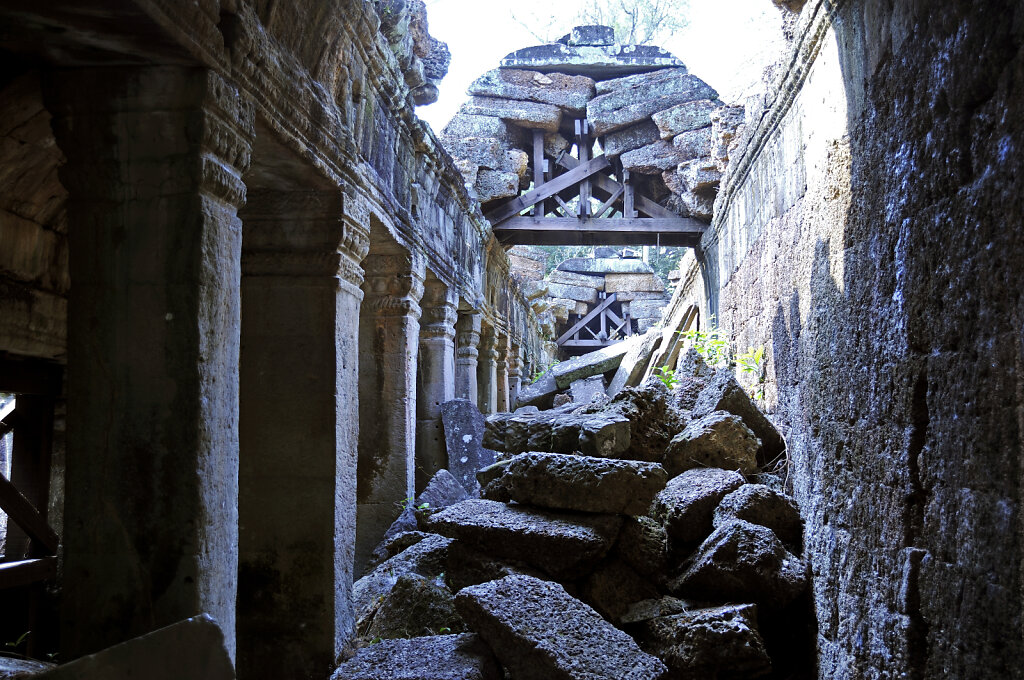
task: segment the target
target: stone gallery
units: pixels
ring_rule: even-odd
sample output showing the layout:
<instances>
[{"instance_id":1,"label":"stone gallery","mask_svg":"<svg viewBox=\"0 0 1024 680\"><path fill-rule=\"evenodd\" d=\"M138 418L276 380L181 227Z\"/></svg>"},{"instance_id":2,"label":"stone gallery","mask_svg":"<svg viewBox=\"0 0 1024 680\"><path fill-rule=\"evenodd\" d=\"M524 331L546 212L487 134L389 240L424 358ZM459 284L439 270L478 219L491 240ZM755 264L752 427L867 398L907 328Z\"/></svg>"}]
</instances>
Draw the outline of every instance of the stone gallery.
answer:
<instances>
[{"instance_id":1,"label":"stone gallery","mask_svg":"<svg viewBox=\"0 0 1024 680\"><path fill-rule=\"evenodd\" d=\"M415 110L436 100L452 56L430 33L424 0L0 0L0 678L147 678L397 680L1020 678L1024 652L1024 194L1018 158L1024 150L1024 6L1005 0L937 4L920 0L775 0L787 42L757 96L730 103L664 48L619 43L608 26L579 26L556 42L522 48L481 69L457 115L436 135ZM638 257L642 246L689 248L669 281ZM546 266L543 245L591 246L590 254Z\"/></svg>"}]
</instances>

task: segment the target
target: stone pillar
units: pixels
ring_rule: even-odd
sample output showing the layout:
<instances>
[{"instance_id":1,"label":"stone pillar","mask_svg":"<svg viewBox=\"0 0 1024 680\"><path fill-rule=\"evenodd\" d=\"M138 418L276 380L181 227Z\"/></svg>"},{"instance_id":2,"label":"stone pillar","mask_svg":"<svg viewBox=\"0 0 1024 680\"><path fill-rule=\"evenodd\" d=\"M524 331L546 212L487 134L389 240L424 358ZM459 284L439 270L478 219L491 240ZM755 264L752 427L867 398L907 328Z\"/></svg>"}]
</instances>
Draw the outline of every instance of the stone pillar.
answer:
<instances>
[{"instance_id":1,"label":"stone pillar","mask_svg":"<svg viewBox=\"0 0 1024 680\"><path fill-rule=\"evenodd\" d=\"M522 386L523 364L522 350L520 346L514 344L510 346L508 376L509 374L509 410L514 410L518 396Z\"/></svg>"},{"instance_id":2,"label":"stone pillar","mask_svg":"<svg viewBox=\"0 0 1024 680\"><path fill-rule=\"evenodd\" d=\"M59 175L69 194L68 209L71 286L68 322L68 426L62 602L61 659L66 661L206 611L221 625L229 652L234 656L238 529L238 396L241 224L236 212L246 197L241 175L249 163L255 112L231 84L200 67L121 67L58 70L48 75L46 95L56 139L67 160Z\"/></svg>"},{"instance_id":3,"label":"stone pillar","mask_svg":"<svg viewBox=\"0 0 1024 680\"><path fill-rule=\"evenodd\" d=\"M508 373L509 365L509 354L510 348L508 335L504 335L499 338L497 344L496 383L497 387L496 408L496 412L509 412L509 377Z\"/></svg>"},{"instance_id":4,"label":"stone pillar","mask_svg":"<svg viewBox=\"0 0 1024 680\"><path fill-rule=\"evenodd\" d=\"M291 192L255 189L241 213L243 220L239 515L238 677L242 679L272 677L326 677L354 628L351 592L355 527L356 459L358 422L358 329L362 276L360 265L368 244L367 224L339 190Z\"/></svg>"},{"instance_id":5,"label":"stone pillar","mask_svg":"<svg viewBox=\"0 0 1024 680\"><path fill-rule=\"evenodd\" d=\"M417 393L416 493L420 492L439 469L447 467L446 449L441 419L441 404L455 398L455 363L454 344L457 309L454 301L448 299L448 288L441 281L432 278L426 283L421 304L422 311Z\"/></svg>"},{"instance_id":6,"label":"stone pillar","mask_svg":"<svg viewBox=\"0 0 1024 680\"><path fill-rule=\"evenodd\" d=\"M484 414L495 413L498 395L497 380L497 363L498 351L496 347L496 338L492 329L487 329L481 335L479 347L479 362L477 370L479 392L478 397L480 410Z\"/></svg>"},{"instance_id":7,"label":"stone pillar","mask_svg":"<svg viewBox=\"0 0 1024 680\"><path fill-rule=\"evenodd\" d=\"M478 391L477 370L479 350L481 323L481 314L473 312L459 312L456 327L455 397L468 400L475 404L478 403Z\"/></svg>"},{"instance_id":8,"label":"stone pillar","mask_svg":"<svg viewBox=\"0 0 1024 680\"><path fill-rule=\"evenodd\" d=\"M372 551L401 510L400 502L414 495L416 412L416 385L420 308L418 303L423 293L424 271L422 262L416 265L408 254L372 254L362 262L367 277L363 287L366 295L360 316L358 505L357 510L356 577L360 575Z\"/></svg>"}]
</instances>

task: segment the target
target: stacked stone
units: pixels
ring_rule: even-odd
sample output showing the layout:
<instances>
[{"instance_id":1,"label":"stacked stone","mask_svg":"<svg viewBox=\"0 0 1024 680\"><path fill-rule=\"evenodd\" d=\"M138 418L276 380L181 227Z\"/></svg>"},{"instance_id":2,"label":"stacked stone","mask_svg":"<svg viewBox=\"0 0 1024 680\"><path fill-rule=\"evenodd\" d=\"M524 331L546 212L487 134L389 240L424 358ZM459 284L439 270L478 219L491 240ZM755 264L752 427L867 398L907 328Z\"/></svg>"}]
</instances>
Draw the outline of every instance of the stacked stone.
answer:
<instances>
[{"instance_id":1,"label":"stacked stone","mask_svg":"<svg viewBox=\"0 0 1024 680\"><path fill-rule=\"evenodd\" d=\"M425 0L373 0L381 20L381 31L385 35L403 73L415 105L426 105L436 102L439 96L438 84L448 73L451 57L447 44L434 38L429 33Z\"/></svg>"},{"instance_id":2,"label":"stacked stone","mask_svg":"<svg viewBox=\"0 0 1024 680\"><path fill-rule=\"evenodd\" d=\"M609 403L532 415L546 427L526 430L529 449L481 472L482 498L466 498L461 486L446 498L442 482L433 483L429 501L417 499L409 531L392 533L380 564L354 586L362 648L334 674L333 680L404 678L621 678L788 677L813 665L813 630L807 610L807 573L802 557L802 524L796 504L758 471L765 444L753 431L764 426L736 397L726 376L696 376L706 384L690 412L676 406L677 398L658 381L625 390ZM594 450L582 435L583 425L597 417L626 424L626 437L598 455L553 452L567 431L576 432L579 449Z\"/></svg>"}]
</instances>

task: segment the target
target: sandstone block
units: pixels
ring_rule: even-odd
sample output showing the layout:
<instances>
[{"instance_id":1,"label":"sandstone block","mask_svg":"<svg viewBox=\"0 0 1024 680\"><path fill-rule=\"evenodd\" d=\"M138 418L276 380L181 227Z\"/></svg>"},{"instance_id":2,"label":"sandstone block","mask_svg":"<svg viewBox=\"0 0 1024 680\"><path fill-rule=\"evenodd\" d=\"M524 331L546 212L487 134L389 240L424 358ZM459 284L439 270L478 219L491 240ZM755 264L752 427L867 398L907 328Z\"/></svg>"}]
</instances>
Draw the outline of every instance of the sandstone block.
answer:
<instances>
[{"instance_id":1,"label":"sandstone block","mask_svg":"<svg viewBox=\"0 0 1024 680\"><path fill-rule=\"evenodd\" d=\"M353 602L356 620L359 621L372 614L382 597L386 596L394 586L399 576L410 573L430 578L436 578L447 570L448 558L448 551L452 543L452 539L437 535L431 535L383 562L370 572L355 582L353 586Z\"/></svg>"},{"instance_id":2,"label":"sandstone block","mask_svg":"<svg viewBox=\"0 0 1024 680\"><path fill-rule=\"evenodd\" d=\"M478 482L481 487L485 487L502 475L510 462L510 459L499 460L492 464L480 469L476 475Z\"/></svg>"},{"instance_id":3,"label":"sandstone block","mask_svg":"<svg viewBox=\"0 0 1024 680\"><path fill-rule=\"evenodd\" d=\"M547 408L551 406L551 401L556 393L561 389L556 383L551 371L548 371L534 382L521 388L517 397L516 406L520 407L530 405L538 406L540 408Z\"/></svg>"},{"instance_id":4,"label":"sandstone block","mask_svg":"<svg viewBox=\"0 0 1024 680\"><path fill-rule=\"evenodd\" d=\"M634 318L641 318L660 319L663 311L668 303L662 298L657 300L648 300L634 301L629 304L630 315Z\"/></svg>"},{"instance_id":5,"label":"sandstone block","mask_svg":"<svg viewBox=\"0 0 1024 680\"><path fill-rule=\"evenodd\" d=\"M454 596L448 588L434 580L415 574L403 574L397 579L395 584L371 615L361 623L359 635L365 638L393 639L435 635L445 629L452 633L466 632L465 624L454 608Z\"/></svg>"},{"instance_id":6,"label":"sandstone block","mask_svg":"<svg viewBox=\"0 0 1024 680\"><path fill-rule=\"evenodd\" d=\"M659 300L666 304L670 303L670 297L667 292L649 291L617 291L617 299L621 302L630 302L636 300Z\"/></svg>"},{"instance_id":7,"label":"sandstone block","mask_svg":"<svg viewBox=\"0 0 1024 680\"><path fill-rule=\"evenodd\" d=\"M664 285L656 274L630 274L608 273L605 278L605 284L606 292L633 292L637 291L660 292L664 292Z\"/></svg>"},{"instance_id":8,"label":"sandstone block","mask_svg":"<svg viewBox=\"0 0 1024 680\"><path fill-rule=\"evenodd\" d=\"M185 678L200 680L233 680L235 676L233 664L224 643L224 638L220 627L208 614L202 614L61 665L32 677L50 680L109 680L115 678L145 678L149 680L178 680Z\"/></svg>"},{"instance_id":9,"label":"sandstone block","mask_svg":"<svg viewBox=\"0 0 1024 680\"><path fill-rule=\"evenodd\" d=\"M545 451L559 453L579 452L600 457L617 457L630 447L630 422L620 414L603 412L575 414L548 411L535 414L523 414L510 417L495 415L488 418L485 441L510 455L531 451Z\"/></svg>"},{"instance_id":10,"label":"sandstone block","mask_svg":"<svg viewBox=\"0 0 1024 680\"><path fill-rule=\"evenodd\" d=\"M744 475L756 474L758 468L755 455L760 447L760 441L739 417L724 411L717 411L690 422L684 430L673 438L666 451L664 465L672 476L694 468L705 467L739 470Z\"/></svg>"},{"instance_id":11,"label":"sandstone block","mask_svg":"<svg viewBox=\"0 0 1024 680\"><path fill-rule=\"evenodd\" d=\"M599 292L604 290L604 276L593 276L584 274L580 274L555 269L547 278L550 283L589 288Z\"/></svg>"},{"instance_id":12,"label":"sandstone block","mask_svg":"<svg viewBox=\"0 0 1024 680\"><path fill-rule=\"evenodd\" d=\"M611 559L605 561L581 583L580 594L581 599L611 621L618 624L636 603L658 597L658 589L648 580L640 575L628 564L621 560Z\"/></svg>"},{"instance_id":13,"label":"sandstone block","mask_svg":"<svg viewBox=\"0 0 1024 680\"><path fill-rule=\"evenodd\" d=\"M596 84L596 93L598 96L607 94L617 91L623 91L642 86L649 83L657 77L655 72L646 71L645 72L628 75L616 78L598 81ZM681 65L673 69L671 74L663 74L672 77L677 77L688 72L685 66Z\"/></svg>"},{"instance_id":14,"label":"sandstone block","mask_svg":"<svg viewBox=\"0 0 1024 680\"><path fill-rule=\"evenodd\" d=\"M559 388L564 389L569 387L572 382L595 375L602 374L617 368L630 346L629 342L619 342L589 353L576 357L560 363L553 367L551 371Z\"/></svg>"},{"instance_id":15,"label":"sandstone block","mask_svg":"<svg viewBox=\"0 0 1024 680\"><path fill-rule=\"evenodd\" d=\"M685 472L671 479L655 499L652 507L651 516L662 523L670 539L685 543L704 539L711 531L714 510L723 497L743 485L745 479L737 472L711 468L697 468Z\"/></svg>"},{"instance_id":16,"label":"sandstone block","mask_svg":"<svg viewBox=\"0 0 1024 680\"><path fill-rule=\"evenodd\" d=\"M644 649L660 658L680 680L694 680L719 677L754 678L771 673L771 663L757 628L757 606L746 604L685 611L672 615L650 619L641 626L638 638Z\"/></svg>"},{"instance_id":17,"label":"sandstone block","mask_svg":"<svg viewBox=\"0 0 1024 680\"><path fill-rule=\"evenodd\" d=\"M618 156L626 152L652 144L660 140L660 131L653 121L645 119L637 124L608 134L601 138L601 146L607 156Z\"/></svg>"},{"instance_id":18,"label":"sandstone block","mask_svg":"<svg viewBox=\"0 0 1024 680\"><path fill-rule=\"evenodd\" d=\"M468 161L480 167L493 170L503 169L506 162L505 154L506 148L498 139L486 137L466 137L462 138L446 138L443 145L453 157L460 160Z\"/></svg>"},{"instance_id":19,"label":"sandstone block","mask_svg":"<svg viewBox=\"0 0 1024 680\"><path fill-rule=\"evenodd\" d=\"M502 156L500 168L502 171L515 173L520 179L520 186L522 189L522 180L527 177L529 160L528 154L524 151L516 149L505 150Z\"/></svg>"},{"instance_id":20,"label":"sandstone block","mask_svg":"<svg viewBox=\"0 0 1024 680\"><path fill-rule=\"evenodd\" d=\"M635 386L640 382L654 352L663 339L662 333L645 333L638 342L634 342L623 358L607 389L607 395L614 396L627 386Z\"/></svg>"},{"instance_id":21,"label":"sandstone block","mask_svg":"<svg viewBox=\"0 0 1024 680\"><path fill-rule=\"evenodd\" d=\"M467 633L458 635L443 635L405 639L386 640L360 649L354 657L340 666L331 677L331 680L500 680L504 677L501 669L488 646L476 635Z\"/></svg>"},{"instance_id":22,"label":"sandstone block","mask_svg":"<svg viewBox=\"0 0 1024 680\"><path fill-rule=\"evenodd\" d=\"M675 594L690 594L730 601L753 602L775 608L785 607L803 593L807 586L806 568L801 559L788 552L782 543L770 529L740 520L734 520L718 527L701 545L693 557L689 567L676 579L670 583L670 590Z\"/></svg>"},{"instance_id":23,"label":"sandstone block","mask_svg":"<svg viewBox=\"0 0 1024 680\"><path fill-rule=\"evenodd\" d=\"M652 115L653 122L657 125L662 139L670 139L682 133L712 125L711 115L720 107L720 103L709 99L703 99L682 103Z\"/></svg>"},{"instance_id":24,"label":"sandstone block","mask_svg":"<svg viewBox=\"0 0 1024 680\"><path fill-rule=\"evenodd\" d=\"M606 274L610 273L625 274L648 274L653 273L651 267L639 259L627 258L570 258L560 263L556 268L556 270L587 274Z\"/></svg>"},{"instance_id":25,"label":"sandstone block","mask_svg":"<svg viewBox=\"0 0 1024 680\"><path fill-rule=\"evenodd\" d=\"M456 113L442 131L441 136L442 143L446 143L450 139L456 140L470 137L487 138L494 138L498 140L506 147L518 146L524 139L523 133L519 130L510 126L506 121L494 116Z\"/></svg>"},{"instance_id":26,"label":"sandstone block","mask_svg":"<svg viewBox=\"0 0 1024 680\"><path fill-rule=\"evenodd\" d=\"M651 144L623 153L620 160L624 169L636 173L648 175L655 175L679 165L681 158L678 150L670 141L659 140Z\"/></svg>"},{"instance_id":27,"label":"sandstone block","mask_svg":"<svg viewBox=\"0 0 1024 680\"><path fill-rule=\"evenodd\" d=\"M710 222L713 217L716 190L696 192L688 191L671 197L666 207L683 216L689 216Z\"/></svg>"},{"instance_id":28,"label":"sandstone block","mask_svg":"<svg viewBox=\"0 0 1024 680\"><path fill-rule=\"evenodd\" d=\"M506 578L461 590L456 596L456 606L464 618L479 633L517 680L549 680L554 677L569 680L648 680L661 677L667 670L659 660L643 652L629 636L606 621L590 607L570 596L561 585L523 576Z\"/></svg>"},{"instance_id":29,"label":"sandstone block","mask_svg":"<svg viewBox=\"0 0 1024 680\"><path fill-rule=\"evenodd\" d=\"M546 74L534 71L514 69L494 69L482 75L468 87L467 94L485 96L506 99L531 101L557 106L580 118L585 112L587 102L595 96L595 83L591 78L584 76L574 76L557 73Z\"/></svg>"},{"instance_id":30,"label":"sandstone block","mask_svg":"<svg viewBox=\"0 0 1024 680\"><path fill-rule=\"evenodd\" d=\"M627 387L621 390L604 411L605 414L617 414L629 422L630 442L628 450L623 456L631 459L658 462L663 460L666 447L673 436L684 428L683 416L670 402L669 393L665 385L655 378L650 378L637 387Z\"/></svg>"},{"instance_id":31,"label":"sandstone block","mask_svg":"<svg viewBox=\"0 0 1024 680\"><path fill-rule=\"evenodd\" d=\"M555 509L611 514L641 515L647 512L655 495L665 487L668 477L662 466L652 463L566 454L532 452L517 455L512 460L503 477L511 499L519 503Z\"/></svg>"},{"instance_id":32,"label":"sandstone block","mask_svg":"<svg viewBox=\"0 0 1024 680\"><path fill-rule=\"evenodd\" d=\"M535 300L548 294L548 290L547 283L543 281L538 280L536 281L528 281L522 285L522 290L527 300Z\"/></svg>"},{"instance_id":33,"label":"sandstone block","mask_svg":"<svg viewBox=\"0 0 1024 680\"><path fill-rule=\"evenodd\" d=\"M658 584L664 581L669 571L668 556L668 538L664 528L660 523L650 517L641 515L626 519L614 550L615 555L627 563L640 574Z\"/></svg>"},{"instance_id":34,"label":"sandstone block","mask_svg":"<svg viewBox=\"0 0 1024 680\"><path fill-rule=\"evenodd\" d=\"M516 173L492 170L482 169L478 172L476 184L474 186L481 204L498 199L516 197L519 192L519 177Z\"/></svg>"},{"instance_id":35,"label":"sandstone block","mask_svg":"<svg viewBox=\"0 0 1024 680\"><path fill-rule=\"evenodd\" d=\"M441 407L442 425L444 430L449 470L469 494L478 495L480 487L476 479L476 471L491 464L496 460L496 451L483 447L483 438L485 430L485 421L476 404L464 399L457 399L443 403Z\"/></svg>"},{"instance_id":36,"label":"sandstone block","mask_svg":"<svg viewBox=\"0 0 1024 680\"><path fill-rule=\"evenodd\" d=\"M646 78L641 78L631 81L628 86L621 87L591 100L587 107L587 117L593 126L595 135L602 135L639 122L655 113L685 102L704 99L717 99L717 93L702 80L677 69L666 69L648 74Z\"/></svg>"},{"instance_id":37,"label":"sandstone block","mask_svg":"<svg viewBox=\"0 0 1024 680\"><path fill-rule=\"evenodd\" d=\"M495 557L519 560L540 568L557 578L574 576L589 570L608 552L618 533L622 521L615 516L568 514L509 506L495 501L471 499L450 507L427 519L427 529L459 540L484 553Z\"/></svg>"},{"instance_id":38,"label":"sandstone block","mask_svg":"<svg viewBox=\"0 0 1024 680\"><path fill-rule=\"evenodd\" d=\"M715 370L709 366L702 355L694 348L690 346L680 357L677 364L677 374L681 373L687 375L700 378L709 379L714 376Z\"/></svg>"},{"instance_id":39,"label":"sandstone block","mask_svg":"<svg viewBox=\"0 0 1024 680\"><path fill-rule=\"evenodd\" d=\"M570 386L570 392L575 403L582 404L588 404L594 402L597 397L607 399L605 380L603 375L597 375L585 379L574 381Z\"/></svg>"},{"instance_id":40,"label":"sandstone block","mask_svg":"<svg viewBox=\"0 0 1024 680\"><path fill-rule=\"evenodd\" d=\"M784 450L785 445L781 436L768 419L764 416L728 370L720 370L715 375L706 389L701 393L693 410L694 417L701 417L715 411L724 410L739 416L761 441L763 449L763 463L772 460Z\"/></svg>"},{"instance_id":41,"label":"sandstone block","mask_svg":"<svg viewBox=\"0 0 1024 680\"><path fill-rule=\"evenodd\" d=\"M567 151L573 143L557 132L549 132L544 134L544 150L545 154L553 158L557 158L562 152Z\"/></svg>"},{"instance_id":42,"label":"sandstone block","mask_svg":"<svg viewBox=\"0 0 1024 680\"><path fill-rule=\"evenodd\" d=\"M802 522L796 502L791 498L761 484L747 484L724 497L714 512L713 523L717 527L736 519L767 527L786 545L799 547L802 542Z\"/></svg>"},{"instance_id":43,"label":"sandstone block","mask_svg":"<svg viewBox=\"0 0 1024 680\"><path fill-rule=\"evenodd\" d=\"M556 106L541 103L489 97L473 96L461 107L460 112L464 114L496 117L524 128L531 129L540 129L552 132L558 131L562 115L561 110Z\"/></svg>"},{"instance_id":44,"label":"sandstone block","mask_svg":"<svg viewBox=\"0 0 1024 680\"><path fill-rule=\"evenodd\" d=\"M596 304L597 300L597 290L591 287L581 286L552 282L549 279L548 288L548 295L555 298L567 299L590 304Z\"/></svg>"},{"instance_id":45,"label":"sandstone block","mask_svg":"<svg viewBox=\"0 0 1024 680\"><path fill-rule=\"evenodd\" d=\"M441 468L434 476L418 497L414 501L414 509L428 514L467 499L469 495L458 479L457 479L446 469Z\"/></svg>"},{"instance_id":46,"label":"sandstone block","mask_svg":"<svg viewBox=\"0 0 1024 680\"><path fill-rule=\"evenodd\" d=\"M710 128L700 128L681 133L672 139L673 146L675 146L681 160L684 161L704 157L710 157L712 148L712 133Z\"/></svg>"},{"instance_id":47,"label":"sandstone block","mask_svg":"<svg viewBox=\"0 0 1024 680\"><path fill-rule=\"evenodd\" d=\"M713 160L709 158L698 158L678 165L676 171L682 185L686 190L691 192L714 187L718 185L722 176Z\"/></svg>"}]
</instances>

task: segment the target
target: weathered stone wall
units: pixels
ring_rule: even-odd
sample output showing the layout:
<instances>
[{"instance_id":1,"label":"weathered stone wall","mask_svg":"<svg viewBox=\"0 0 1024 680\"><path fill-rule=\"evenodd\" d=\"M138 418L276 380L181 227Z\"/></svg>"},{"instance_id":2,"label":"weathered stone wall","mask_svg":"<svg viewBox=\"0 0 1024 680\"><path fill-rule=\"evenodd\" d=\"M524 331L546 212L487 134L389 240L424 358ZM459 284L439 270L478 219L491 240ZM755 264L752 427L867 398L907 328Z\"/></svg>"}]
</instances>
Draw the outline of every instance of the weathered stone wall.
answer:
<instances>
[{"instance_id":1,"label":"weathered stone wall","mask_svg":"<svg viewBox=\"0 0 1024 680\"><path fill-rule=\"evenodd\" d=\"M710 309L733 334L737 347L767 345L768 402L788 439L793 484L807 521L807 548L813 570L822 678L1022 677L1022 455L1024 448L1024 310L1018 273L1024 269L1019 157L1024 145L1024 54L1024 8L1013 2L932 3L914 0L881 0L867 3L811 1L802 9L791 54L759 114L750 124L721 188L712 228L703 241Z\"/></svg>"}]
</instances>

